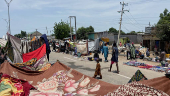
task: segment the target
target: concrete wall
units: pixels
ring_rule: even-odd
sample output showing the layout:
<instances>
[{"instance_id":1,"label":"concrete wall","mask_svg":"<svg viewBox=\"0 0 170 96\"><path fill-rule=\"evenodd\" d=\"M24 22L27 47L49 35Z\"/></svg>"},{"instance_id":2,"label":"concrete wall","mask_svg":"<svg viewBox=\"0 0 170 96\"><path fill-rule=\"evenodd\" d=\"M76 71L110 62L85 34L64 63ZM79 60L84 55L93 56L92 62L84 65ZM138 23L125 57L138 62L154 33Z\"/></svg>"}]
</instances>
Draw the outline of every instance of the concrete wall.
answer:
<instances>
[{"instance_id":1,"label":"concrete wall","mask_svg":"<svg viewBox=\"0 0 170 96\"><path fill-rule=\"evenodd\" d=\"M120 37L118 38L124 37L128 37L131 43L132 42L136 44L139 44L142 40L143 42L142 35L140 34L136 34L134 35L120 35ZM117 43L118 36L119 35L114 35L114 39Z\"/></svg>"}]
</instances>

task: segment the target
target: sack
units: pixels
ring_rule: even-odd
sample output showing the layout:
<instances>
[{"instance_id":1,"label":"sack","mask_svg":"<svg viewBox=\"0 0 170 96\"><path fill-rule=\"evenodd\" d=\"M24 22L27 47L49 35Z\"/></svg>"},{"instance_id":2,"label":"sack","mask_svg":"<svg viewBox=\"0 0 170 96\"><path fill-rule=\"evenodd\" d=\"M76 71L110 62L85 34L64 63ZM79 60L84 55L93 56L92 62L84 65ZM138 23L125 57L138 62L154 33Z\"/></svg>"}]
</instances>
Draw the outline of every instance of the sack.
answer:
<instances>
[{"instance_id":1,"label":"sack","mask_svg":"<svg viewBox=\"0 0 170 96\"><path fill-rule=\"evenodd\" d=\"M90 61L94 61L92 59L92 57L88 57L89 62Z\"/></svg>"}]
</instances>

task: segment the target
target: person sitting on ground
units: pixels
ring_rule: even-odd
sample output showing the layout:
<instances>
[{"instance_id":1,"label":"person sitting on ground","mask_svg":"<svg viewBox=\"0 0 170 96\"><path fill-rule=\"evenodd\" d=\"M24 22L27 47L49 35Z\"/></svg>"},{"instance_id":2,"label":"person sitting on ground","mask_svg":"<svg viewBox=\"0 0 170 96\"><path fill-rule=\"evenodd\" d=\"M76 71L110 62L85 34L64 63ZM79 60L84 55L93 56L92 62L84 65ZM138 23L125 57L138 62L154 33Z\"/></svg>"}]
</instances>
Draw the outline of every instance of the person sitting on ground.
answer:
<instances>
[{"instance_id":1,"label":"person sitting on ground","mask_svg":"<svg viewBox=\"0 0 170 96\"><path fill-rule=\"evenodd\" d=\"M97 51L96 49L93 57L95 61L98 59L99 59L99 55Z\"/></svg>"},{"instance_id":2,"label":"person sitting on ground","mask_svg":"<svg viewBox=\"0 0 170 96\"><path fill-rule=\"evenodd\" d=\"M148 58L150 55L149 48L147 48L146 55Z\"/></svg>"},{"instance_id":3,"label":"person sitting on ground","mask_svg":"<svg viewBox=\"0 0 170 96\"><path fill-rule=\"evenodd\" d=\"M141 55L139 55L139 50L137 48L135 51L135 58L136 58Z\"/></svg>"},{"instance_id":4,"label":"person sitting on ground","mask_svg":"<svg viewBox=\"0 0 170 96\"><path fill-rule=\"evenodd\" d=\"M166 60L165 62L166 58L165 53L166 55L165 51L162 51L160 55L160 60L159 60L161 63L162 67L164 67Z\"/></svg>"},{"instance_id":5,"label":"person sitting on ground","mask_svg":"<svg viewBox=\"0 0 170 96\"><path fill-rule=\"evenodd\" d=\"M118 75L119 74L118 61L118 49L116 45L116 43L114 43L113 46L112 56L111 60L110 69L107 71L111 71L112 67L112 63L113 65L115 61L116 64L117 70Z\"/></svg>"},{"instance_id":6,"label":"person sitting on ground","mask_svg":"<svg viewBox=\"0 0 170 96\"><path fill-rule=\"evenodd\" d=\"M95 78L96 78L97 75L100 75L100 79L102 79L101 71L101 67L99 61L99 59L95 60L97 61L95 72L94 76L92 77Z\"/></svg>"}]
</instances>

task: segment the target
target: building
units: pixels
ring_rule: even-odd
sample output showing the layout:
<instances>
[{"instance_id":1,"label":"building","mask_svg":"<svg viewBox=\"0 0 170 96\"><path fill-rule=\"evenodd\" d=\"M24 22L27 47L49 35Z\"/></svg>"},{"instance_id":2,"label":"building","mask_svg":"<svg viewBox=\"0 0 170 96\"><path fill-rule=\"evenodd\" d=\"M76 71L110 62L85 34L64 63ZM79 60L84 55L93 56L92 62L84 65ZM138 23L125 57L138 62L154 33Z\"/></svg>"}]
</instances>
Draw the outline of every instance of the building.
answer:
<instances>
[{"instance_id":1,"label":"building","mask_svg":"<svg viewBox=\"0 0 170 96\"><path fill-rule=\"evenodd\" d=\"M28 36L28 39L32 40L30 39L34 38L34 36L38 38L39 38L44 34L39 33L41 32L36 31L34 32L32 32L28 33L27 38Z\"/></svg>"},{"instance_id":2,"label":"building","mask_svg":"<svg viewBox=\"0 0 170 96\"><path fill-rule=\"evenodd\" d=\"M94 39L92 40L99 38L105 37L109 38L109 44L111 44L115 41L116 43L118 39L118 34L116 34L105 32L92 32L94 33L89 33L88 35L88 39ZM142 34L126 34L124 35L120 35L120 38L129 38L130 42L132 42L136 44L139 44L143 39L142 38Z\"/></svg>"}]
</instances>

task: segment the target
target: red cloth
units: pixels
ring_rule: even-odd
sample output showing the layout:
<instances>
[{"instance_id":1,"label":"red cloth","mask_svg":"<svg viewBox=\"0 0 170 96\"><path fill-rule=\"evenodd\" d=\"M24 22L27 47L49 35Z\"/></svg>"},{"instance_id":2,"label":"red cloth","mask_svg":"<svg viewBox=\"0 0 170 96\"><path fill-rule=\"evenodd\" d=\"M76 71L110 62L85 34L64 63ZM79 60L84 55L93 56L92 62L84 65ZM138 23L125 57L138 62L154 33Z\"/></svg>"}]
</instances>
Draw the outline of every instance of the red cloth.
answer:
<instances>
[{"instance_id":1,"label":"red cloth","mask_svg":"<svg viewBox=\"0 0 170 96\"><path fill-rule=\"evenodd\" d=\"M32 51L33 52L26 53L22 55L23 58L23 62L26 62L32 59L33 58L37 58L37 61L46 54L46 44L43 44L41 47L36 50Z\"/></svg>"}]
</instances>

